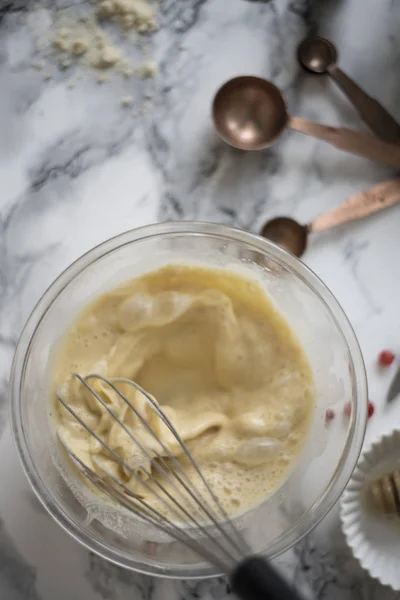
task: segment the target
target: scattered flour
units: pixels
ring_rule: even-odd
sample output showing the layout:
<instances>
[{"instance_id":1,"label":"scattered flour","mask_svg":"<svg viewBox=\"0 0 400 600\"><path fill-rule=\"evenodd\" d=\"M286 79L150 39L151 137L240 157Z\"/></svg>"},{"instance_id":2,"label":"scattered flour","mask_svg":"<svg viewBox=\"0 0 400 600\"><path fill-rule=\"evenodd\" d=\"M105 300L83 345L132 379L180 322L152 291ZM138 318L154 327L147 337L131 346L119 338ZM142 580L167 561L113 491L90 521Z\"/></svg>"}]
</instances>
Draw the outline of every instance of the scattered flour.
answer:
<instances>
[{"instance_id":1,"label":"scattered flour","mask_svg":"<svg viewBox=\"0 0 400 600\"><path fill-rule=\"evenodd\" d=\"M32 63L32 67L39 71L43 70L44 64L44 62L42 61L36 61Z\"/></svg>"},{"instance_id":2,"label":"scattered flour","mask_svg":"<svg viewBox=\"0 0 400 600\"><path fill-rule=\"evenodd\" d=\"M139 34L149 33L157 29L156 14L156 5L150 3L146 0L93 0L94 12L90 17L76 20L64 18L58 23L52 43L53 52L57 55L60 68L65 69L78 61L90 68L101 70L109 70L115 68L127 78L135 74L143 78L154 77L157 73L157 67L154 61L146 57L142 64L132 67L120 48L110 39L102 25L106 22L115 22L120 29L120 33L126 37L128 33Z\"/></svg>"},{"instance_id":3,"label":"scattered flour","mask_svg":"<svg viewBox=\"0 0 400 600\"><path fill-rule=\"evenodd\" d=\"M132 106L133 102L133 98L131 95L127 95L121 98L121 106L124 107L128 107Z\"/></svg>"},{"instance_id":4,"label":"scattered flour","mask_svg":"<svg viewBox=\"0 0 400 600\"><path fill-rule=\"evenodd\" d=\"M109 20L117 22L123 32L133 30L139 33L147 33L157 29L157 24L155 19L156 13L156 7L145 0L95 0L96 14L99 20Z\"/></svg>"},{"instance_id":5,"label":"scattered flour","mask_svg":"<svg viewBox=\"0 0 400 600\"><path fill-rule=\"evenodd\" d=\"M152 60L147 60L135 70L136 74L144 78L149 78L154 77L156 76L158 71L156 63Z\"/></svg>"}]
</instances>

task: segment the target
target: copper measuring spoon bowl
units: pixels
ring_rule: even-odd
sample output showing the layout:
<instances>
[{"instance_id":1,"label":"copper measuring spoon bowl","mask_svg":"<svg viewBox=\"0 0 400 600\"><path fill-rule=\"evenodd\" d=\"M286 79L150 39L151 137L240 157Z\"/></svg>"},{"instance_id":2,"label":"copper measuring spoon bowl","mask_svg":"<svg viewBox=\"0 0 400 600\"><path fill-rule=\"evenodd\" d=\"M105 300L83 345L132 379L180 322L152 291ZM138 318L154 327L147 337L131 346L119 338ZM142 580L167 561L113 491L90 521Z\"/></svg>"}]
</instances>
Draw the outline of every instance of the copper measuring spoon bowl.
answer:
<instances>
[{"instance_id":1,"label":"copper measuring spoon bowl","mask_svg":"<svg viewBox=\"0 0 400 600\"><path fill-rule=\"evenodd\" d=\"M312 122L299 117L293 117L288 114L284 97L276 86L270 82L261 78L253 76L241 76L230 80L223 85L216 94L212 107L212 116L217 132L224 141L234 147L243 150L261 150L271 145L283 132L287 128L321 139L342 150L373 160L394 166L400 167L400 146L383 141L370 135L357 132L344 128L331 127Z\"/></svg>"},{"instance_id":2,"label":"copper measuring spoon bowl","mask_svg":"<svg viewBox=\"0 0 400 600\"><path fill-rule=\"evenodd\" d=\"M400 125L379 102L372 98L345 73L337 66L338 55L337 50L333 43L322 37L307 38L299 45L297 54L300 65L313 74L329 74L358 112L360 116L376 135L389 142L400 143Z\"/></svg>"},{"instance_id":3,"label":"copper measuring spoon bowl","mask_svg":"<svg viewBox=\"0 0 400 600\"><path fill-rule=\"evenodd\" d=\"M246 150L260 150L269 146L278 138L287 125L288 119L285 102L278 88L269 81L254 76L242 76L230 80L223 85L215 96L212 109L214 123L218 133L227 143L239 149Z\"/></svg>"},{"instance_id":4,"label":"copper measuring spoon bowl","mask_svg":"<svg viewBox=\"0 0 400 600\"><path fill-rule=\"evenodd\" d=\"M335 208L319 216L308 224L303 225L289 217L281 216L267 221L261 230L260 234L300 258L305 253L309 233L323 231L354 220L358 220L400 202L400 178L382 182L360 193L353 195Z\"/></svg>"},{"instance_id":5,"label":"copper measuring spoon bowl","mask_svg":"<svg viewBox=\"0 0 400 600\"><path fill-rule=\"evenodd\" d=\"M332 66L336 66L338 55L336 48L333 43L326 39L321 37L310 37L302 41L299 46L297 54L300 64L311 73L318 74L326 74Z\"/></svg>"}]
</instances>

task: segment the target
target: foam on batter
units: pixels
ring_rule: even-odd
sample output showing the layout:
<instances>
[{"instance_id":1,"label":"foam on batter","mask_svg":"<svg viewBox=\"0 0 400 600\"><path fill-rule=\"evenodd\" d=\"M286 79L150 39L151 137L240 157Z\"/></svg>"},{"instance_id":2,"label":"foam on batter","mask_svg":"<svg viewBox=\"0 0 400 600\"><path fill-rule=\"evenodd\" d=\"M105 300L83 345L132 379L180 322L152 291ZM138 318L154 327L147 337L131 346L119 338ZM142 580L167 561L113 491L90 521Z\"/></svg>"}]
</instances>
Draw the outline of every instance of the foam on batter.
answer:
<instances>
[{"instance_id":1,"label":"foam on batter","mask_svg":"<svg viewBox=\"0 0 400 600\"><path fill-rule=\"evenodd\" d=\"M228 271L186 266L170 265L131 281L101 296L85 309L70 326L55 361L51 383L53 391L61 386L64 398L96 432L104 436L108 444L143 476L143 467L148 468L158 480L162 480L155 467L135 450L130 439L92 397L88 396L77 381L71 378L71 373L96 373L109 377L125 377L135 380L156 398L190 448L205 477L227 512L233 515L243 513L276 491L285 480L301 451L312 413L314 393L310 367L294 336L261 287L254 281ZM121 469L74 419L56 402L55 423L59 436L85 462L98 473L104 475L104 464L132 490L141 494L147 502L165 515L169 511L137 479ZM180 450L156 421L143 396L132 389L123 389L130 399L152 423L172 453L177 456L191 481L204 491L204 486L187 460L182 459ZM152 451L156 450L138 422L115 395L103 386L98 391L126 425Z\"/></svg>"}]
</instances>

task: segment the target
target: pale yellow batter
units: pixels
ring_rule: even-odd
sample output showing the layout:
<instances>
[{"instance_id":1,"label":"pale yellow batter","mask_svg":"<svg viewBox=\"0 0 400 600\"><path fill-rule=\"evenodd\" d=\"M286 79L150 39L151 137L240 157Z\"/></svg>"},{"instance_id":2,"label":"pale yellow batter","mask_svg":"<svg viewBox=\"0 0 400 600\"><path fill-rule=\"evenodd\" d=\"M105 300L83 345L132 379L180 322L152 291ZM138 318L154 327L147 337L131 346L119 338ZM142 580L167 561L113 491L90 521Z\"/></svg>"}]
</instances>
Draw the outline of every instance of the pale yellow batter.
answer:
<instances>
[{"instance_id":1,"label":"pale yellow batter","mask_svg":"<svg viewBox=\"0 0 400 600\"><path fill-rule=\"evenodd\" d=\"M75 372L133 379L154 396L189 447L204 474L229 513L242 512L268 495L282 483L299 454L307 432L313 405L313 389L311 372L307 360L288 326L274 308L261 287L253 281L228 271L177 265L170 265L129 282L97 299L81 313L69 329L59 351L52 375L52 385L60 387L64 398L90 427L139 475L139 479L122 467L57 402L56 423L59 438L96 472L104 476L105 470L121 479L130 490L138 492L157 508L162 508L140 481L148 480L146 471L160 478L153 461L135 445L124 431L70 373ZM113 411L150 453L166 454L123 401L105 384L93 381L93 385ZM190 477L194 477L193 470L183 457L179 446L140 393L125 384L121 388L156 430L172 454L179 457Z\"/></svg>"}]
</instances>

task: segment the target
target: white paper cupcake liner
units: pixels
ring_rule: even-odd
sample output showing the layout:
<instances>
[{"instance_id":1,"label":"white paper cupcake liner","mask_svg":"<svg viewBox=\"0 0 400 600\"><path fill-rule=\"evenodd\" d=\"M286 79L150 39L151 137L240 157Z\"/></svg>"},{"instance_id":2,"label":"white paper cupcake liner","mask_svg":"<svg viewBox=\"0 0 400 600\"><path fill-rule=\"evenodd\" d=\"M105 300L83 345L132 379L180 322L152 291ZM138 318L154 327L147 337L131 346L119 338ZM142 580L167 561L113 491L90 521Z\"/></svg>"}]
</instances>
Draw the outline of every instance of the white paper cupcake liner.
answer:
<instances>
[{"instance_id":1,"label":"white paper cupcake liner","mask_svg":"<svg viewBox=\"0 0 400 600\"><path fill-rule=\"evenodd\" d=\"M367 570L372 577L379 580L382 584L390 586L396 591L400 591L400 517L396 516L388 517L382 514L374 514L366 501L366 488L368 483L400 466L400 429L380 438L368 449L364 451L341 500L340 515L343 531L349 546L363 568Z\"/></svg>"}]
</instances>

